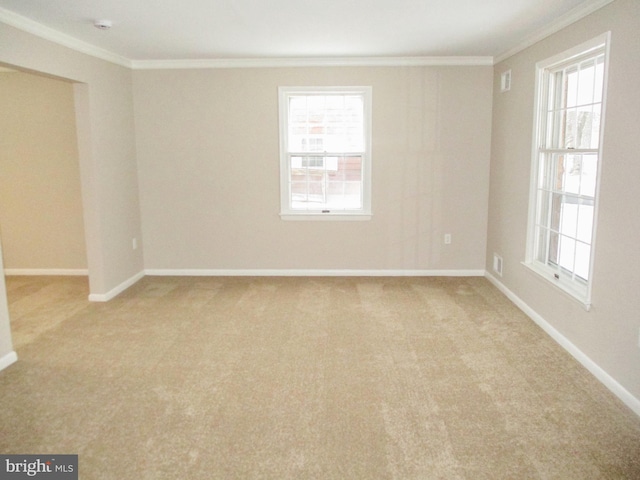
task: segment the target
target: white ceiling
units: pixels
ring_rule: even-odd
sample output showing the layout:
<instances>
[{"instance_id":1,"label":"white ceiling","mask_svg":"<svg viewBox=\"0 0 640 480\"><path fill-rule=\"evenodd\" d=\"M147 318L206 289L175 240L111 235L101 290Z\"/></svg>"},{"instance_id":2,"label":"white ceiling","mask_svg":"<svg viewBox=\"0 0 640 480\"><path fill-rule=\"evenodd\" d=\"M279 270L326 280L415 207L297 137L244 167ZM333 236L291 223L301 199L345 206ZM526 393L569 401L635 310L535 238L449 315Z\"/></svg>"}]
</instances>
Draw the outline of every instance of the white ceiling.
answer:
<instances>
[{"instance_id":1,"label":"white ceiling","mask_svg":"<svg viewBox=\"0 0 640 480\"><path fill-rule=\"evenodd\" d=\"M0 0L0 21L18 26L43 26L42 32L57 33L131 61L230 59L384 57L497 57L548 30L563 19L566 24L606 4L612 0ZM113 28L105 31L96 29L92 24L99 19L112 20Z\"/></svg>"}]
</instances>

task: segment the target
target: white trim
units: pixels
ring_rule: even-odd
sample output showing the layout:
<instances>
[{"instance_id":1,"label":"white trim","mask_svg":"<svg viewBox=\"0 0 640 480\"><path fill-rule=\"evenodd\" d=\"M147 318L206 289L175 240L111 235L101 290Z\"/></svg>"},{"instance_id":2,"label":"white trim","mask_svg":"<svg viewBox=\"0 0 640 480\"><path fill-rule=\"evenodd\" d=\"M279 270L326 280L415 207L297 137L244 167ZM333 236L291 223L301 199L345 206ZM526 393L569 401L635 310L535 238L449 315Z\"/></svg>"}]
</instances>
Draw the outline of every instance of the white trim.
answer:
<instances>
[{"instance_id":1,"label":"white trim","mask_svg":"<svg viewBox=\"0 0 640 480\"><path fill-rule=\"evenodd\" d=\"M484 276L485 270L384 270L328 269L147 269L144 273L150 276L240 276L307 277L325 276L330 277L351 277L355 276L372 277L396 277L403 276L408 277L431 276L466 277L477 276Z\"/></svg>"},{"instance_id":2,"label":"white trim","mask_svg":"<svg viewBox=\"0 0 640 480\"><path fill-rule=\"evenodd\" d=\"M308 67L367 66L381 67L386 66L488 66L494 65L506 59L609 4L614 0L588 0L555 20L514 47L495 57L489 56L409 56L387 57L316 57L300 58L296 57L256 58L182 59L156 60L133 60L83 41L11 11L0 7L0 22L82 53L119 65L136 70L173 69L238 68Z\"/></svg>"},{"instance_id":3,"label":"white trim","mask_svg":"<svg viewBox=\"0 0 640 480\"><path fill-rule=\"evenodd\" d=\"M637 415L640 416L640 399L635 397L604 370L557 330L540 315L490 273L487 271L484 276L505 295L519 308L549 335L554 340L578 361L604 385Z\"/></svg>"},{"instance_id":4,"label":"white trim","mask_svg":"<svg viewBox=\"0 0 640 480\"><path fill-rule=\"evenodd\" d=\"M305 212L300 214L286 213L280 213L281 219L285 221L368 221L372 219L372 214L362 214L340 213L332 213L328 214L322 213Z\"/></svg>"},{"instance_id":5,"label":"white trim","mask_svg":"<svg viewBox=\"0 0 640 480\"><path fill-rule=\"evenodd\" d=\"M4 23L18 29L74 50L124 67L131 68L132 62L126 58L109 51L85 42L46 26L40 23L6 9L0 7L0 22Z\"/></svg>"},{"instance_id":6,"label":"white trim","mask_svg":"<svg viewBox=\"0 0 640 480\"><path fill-rule=\"evenodd\" d=\"M6 268L3 273L7 276L88 276L88 269L22 269Z\"/></svg>"},{"instance_id":7,"label":"white trim","mask_svg":"<svg viewBox=\"0 0 640 480\"><path fill-rule=\"evenodd\" d=\"M506 51L494 57L494 64L497 64L548 37L613 2L613 0L588 0L561 16L556 18L552 23L547 25L540 30L531 35L517 45Z\"/></svg>"},{"instance_id":8,"label":"white trim","mask_svg":"<svg viewBox=\"0 0 640 480\"><path fill-rule=\"evenodd\" d=\"M283 220L294 220L296 216L301 220L325 220L329 219L352 220L369 220L371 216L372 148L372 102L373 90L372 86L278 86L278 93L280 168L280 215ZM299 95L303 96L316 95L320 93L327 95L357 95L361 97L363 102L363 148L350 153L360 156L362 160L362 168L360 184L362 188L360 209L346 210L338 209L334 211L330 209L319 211L294 210L291 206L291 158L294 154L290 150L288 144L290 135L289 116L289 102L291 97ZM347 156L348 152L328 152L324 154L338 156L342 155Z\"/></svg>"},{"instance_id":9,"label":"white trim","mask_svg":"<svg viewBox=\"0 0 640 480\"><path fill-rule=\"evenodd\" d=\"M5 355L1 358L0 359L0 371L3 370L17 361L18 359L17 355L15 351L11 351Z\"/></svg>"},{"instance_id":10,"label":"white trim","mask_svg":"<svg viewBox=\"0 0 640 480\"><path fill-rule=\"evenodd\" d=\"M585 290L581 290L575 285L573 283L562 278L558 279L554 276L552 271L539 264L539 262L529 262L524 261L520 264L527 269L526 271L530 272L550 285L571 300L574 301L587 311L590 311L591 307L591 303L585 299Z\"/></svg>"},{"instance_id":11,"label":"white trim","mask_svg":"<svg viewBox=\"0 0 640 480\"><path fill-rule=\"evenodd\" d=\"M88 300L94 302L106 302L112 299L119 294L137 282L144 277L145 273L143 270L135 275L126 280L108 292L104 294L93 294L93 293L88 296Z\"/></svg>"},{"instance_id":12,"label":"white trim","mask_svg":"<svg viewBox=\"0 0 640 480\"><path fill-rule=\"evenodd\" d=\"M547 281L579 301L587 311L591 309L591 293L594 264L594 257L598 218L600 181L602 166L608 80L608 73L611 32L606 32L589 40L536 63L536 70L534 116L532 140L530 182L526 248L524 265ZM600 56L600 50L604 50L603 85L598 150L598 163L594 196L595 201L591 241L590 244L591 250L588 279L584 287L573 280L568 278L536 259L538 253L535 252L536 224L540 178L540 165L547 160L541 160L541 153L554 152L555 148L547 148L545 139L548 133L546 115L550 94L549 89L551 70L579 62L594 55ZM557 148L560 153L569 150ZM594 149L576 149L590 151Z\"/></svg>"},{"instance_id":13,"label":"white trim","mask_svg":"<svg viewBox=\"0 0 640 480\"><path fill-rule=\"evenodd\" d=\"M131 68L135 70L176 69L252 68L314 67L369 67L422 66L492 66L494 62L492 56L446 56L438 57L424 56L404 57L313 57L303 58L299 57L285 58L281 57L269 58L238 58L216 59L197 59L193 60L185 59L163 60L131 60Z\"/></svg>"},{"instance_id":14,"label":"white trim","mask_svg":"<svg viewBox=\"0 0 640 480\"><path fill-rule=\"evenodd\" d=\"M555 68L565 64L577 62L583 57L589 57L594 52L604 47L605 51L605 63L608 59L611 34L610 30L598 35L591 39L567 49L550 57L536 63L536 70L543 74L543 70ZM603 98L606 91L605 84L603 86ZM606 68L605 73L606 76Z\"/></svg>"}]
</instances>

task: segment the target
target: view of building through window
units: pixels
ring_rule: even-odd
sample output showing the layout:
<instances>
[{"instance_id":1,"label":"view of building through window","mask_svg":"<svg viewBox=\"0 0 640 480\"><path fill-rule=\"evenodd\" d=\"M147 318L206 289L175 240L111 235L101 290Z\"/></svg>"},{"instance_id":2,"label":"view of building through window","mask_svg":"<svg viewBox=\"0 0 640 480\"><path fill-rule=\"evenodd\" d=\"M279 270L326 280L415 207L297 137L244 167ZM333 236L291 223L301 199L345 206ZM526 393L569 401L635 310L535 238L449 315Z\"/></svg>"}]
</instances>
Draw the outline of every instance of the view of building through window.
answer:
<instances>
[{"instance_id":1,"label":"view of building through window","mask_svg":"<svg viewBox=\"0 0 640 480\"><path fill-rule=\"evenodd\" d=\"M364 206L364 169L368 167L365 160L367 152L365 109L365 96L362 92L339 91L295 92L289 93L286 98L286 150L288 195L288 208L293 211L361 211Z\"/></svg>"}]
</instances>

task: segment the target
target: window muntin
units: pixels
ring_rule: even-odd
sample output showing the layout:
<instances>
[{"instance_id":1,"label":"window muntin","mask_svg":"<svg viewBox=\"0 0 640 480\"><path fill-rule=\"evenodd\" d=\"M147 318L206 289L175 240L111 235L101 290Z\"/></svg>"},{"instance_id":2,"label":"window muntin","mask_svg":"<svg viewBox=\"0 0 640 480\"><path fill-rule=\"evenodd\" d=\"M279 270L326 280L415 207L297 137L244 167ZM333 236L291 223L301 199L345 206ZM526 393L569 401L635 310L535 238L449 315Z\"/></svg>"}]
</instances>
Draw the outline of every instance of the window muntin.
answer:
<instances>
[{"instance_id":1,"label":"window muntin","mask_svg":"<svg viewBox=\"0 0 640 480\"><path fill-rule=\"evenodd\" d=\"M527 264L588 306L590 302L590 285L597 199L598 173L601 156L602 118L604 110L605 58L605 38L585 47L583 52L571 54L538 67L538 117L534 153L532 212L529 229Z\"/></svg>"},{"instance_id":2,"label":"window muntin","mask_svg":"<svg viewBox=\"0 0 640 480\"><path fill-rule=\"evenodd\" d=\"M326 88L318 87L302 88L280 87L281 177L281 215L370 215L370 113L371 87L336 87Z\"/></svg>"}]
</instances>

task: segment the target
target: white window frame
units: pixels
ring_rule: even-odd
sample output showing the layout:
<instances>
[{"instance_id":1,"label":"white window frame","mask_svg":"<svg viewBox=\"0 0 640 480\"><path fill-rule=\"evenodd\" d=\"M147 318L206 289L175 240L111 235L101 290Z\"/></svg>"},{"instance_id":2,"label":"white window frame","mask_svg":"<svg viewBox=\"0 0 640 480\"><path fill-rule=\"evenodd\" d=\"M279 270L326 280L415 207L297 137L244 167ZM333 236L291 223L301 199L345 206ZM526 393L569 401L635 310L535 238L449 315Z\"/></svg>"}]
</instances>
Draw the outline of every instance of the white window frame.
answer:
<instances>
[{"instance_id":1,"label":"white window frame","mask_svg":"<svg viewBox=\"0 0 640 480\"><path fill-rule=\"evenodd\" d=\"M610 31L591 40L536 64L536 82L535 113L532 150L531 177L526 254L524 265L574 299L581 303L586 310L590 310L597 225L600 183L606 103L610 37ZM561 266L553 267L539 260L537 253L536 224L538 216L538 192L541 180L539 177L544 155L549 155L555 150L546 143L549 131L546 124L548 119L547 110L549 102L549 80L550 72L557 71L559 67L570 65L592 56L598 52L604 53L603 87L598 149L556 149L558 153L584 153L597 154L597 167L594 197L594 208L589 267L587 279L581 279L571 272L564 272Z\"/></svg>"},{"instance_id":2,"label":"white window frame","mask_svg":"<svg viewBox=\"0 0 640 480\"><path fill-rule=\"evenodd\" d=\"M371 177L372 173L371 136L372 96L372 86L323 86L297 87L285 86L279 88L279 124L280 146L280 194L281 204L280 217L284 220L370 220L372 216L371 205ZM351 210L303 210L293 209L290 204L290 158L292 154L288 147L289 118L289 98L298 95L326 95L331 93L340 94L353 94L362 95L364 102L364 152L354 152L362 155L362 178L361 182L362 208ZM330 155L334 152L323 152Z\"/></svg>"}]
</instances>

